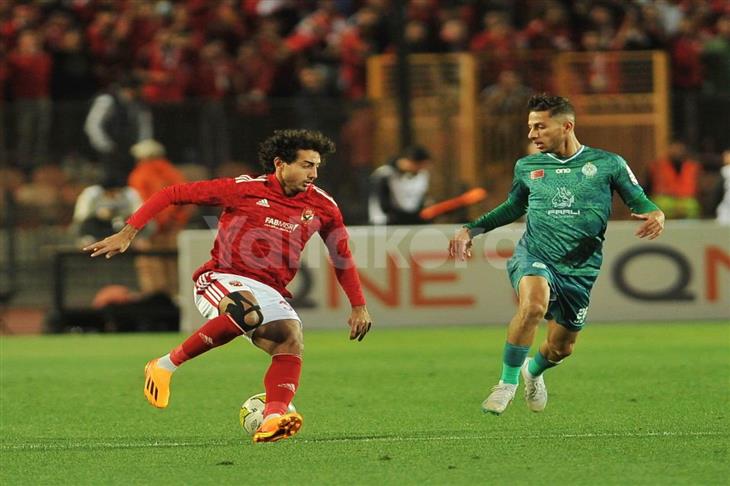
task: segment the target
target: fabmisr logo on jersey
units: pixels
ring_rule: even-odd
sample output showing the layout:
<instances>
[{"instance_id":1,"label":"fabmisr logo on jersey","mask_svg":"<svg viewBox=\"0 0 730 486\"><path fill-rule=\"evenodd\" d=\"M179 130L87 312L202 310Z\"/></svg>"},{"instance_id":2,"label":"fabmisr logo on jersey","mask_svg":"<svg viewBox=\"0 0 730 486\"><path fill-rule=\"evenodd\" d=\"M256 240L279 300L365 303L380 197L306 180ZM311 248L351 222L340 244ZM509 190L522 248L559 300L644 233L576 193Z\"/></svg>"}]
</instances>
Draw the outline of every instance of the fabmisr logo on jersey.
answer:
<instances>
[{"instance_id":1,"label":"fabmisr logo on jersey","mask_svg":"<svg viewBox=\"0 0 730 486\"><path fill-rule=\"evenodd\" d=\"M263 224L267 227L275 229L289 233L291 233L297 229L299 225L294 223L285 222L275 218L270 217L266 217Z\"/></svg>"}]
</instances>

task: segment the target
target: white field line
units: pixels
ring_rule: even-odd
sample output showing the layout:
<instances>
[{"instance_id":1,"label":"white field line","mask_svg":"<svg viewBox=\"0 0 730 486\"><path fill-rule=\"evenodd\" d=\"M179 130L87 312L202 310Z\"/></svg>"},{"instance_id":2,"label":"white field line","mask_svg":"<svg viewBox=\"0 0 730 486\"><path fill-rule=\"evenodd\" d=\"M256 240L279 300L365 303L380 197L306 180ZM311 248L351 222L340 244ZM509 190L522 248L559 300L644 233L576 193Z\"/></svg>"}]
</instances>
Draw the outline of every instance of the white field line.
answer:
<instances>
[{"instance_id":1,"label":"white field line","mask_svg":"<svg viewBox=\"0 0 730 486\"><path fill-rule=\"evenodd\" d=\"M651 431L647 432L612 432L561 434L503 435L445 436L415 437L402 436L338 437L295 440L300 444L359 442L409 442L506 440L515 441L542 439L591 439L614 438L649 438L658 437L673 438L727 436L727 432L717 431L680 432L661 431ZM85 449L89 448L100 449L159 448L219 446L229 446L249 442L246 437L238 440L138 441L122 442L100 441L91 440L83 442L56 442L60 439L49 439L49 442L34 442L15 444L0 444L0 451L33 451Z\"/></svg>"}]
</instances>

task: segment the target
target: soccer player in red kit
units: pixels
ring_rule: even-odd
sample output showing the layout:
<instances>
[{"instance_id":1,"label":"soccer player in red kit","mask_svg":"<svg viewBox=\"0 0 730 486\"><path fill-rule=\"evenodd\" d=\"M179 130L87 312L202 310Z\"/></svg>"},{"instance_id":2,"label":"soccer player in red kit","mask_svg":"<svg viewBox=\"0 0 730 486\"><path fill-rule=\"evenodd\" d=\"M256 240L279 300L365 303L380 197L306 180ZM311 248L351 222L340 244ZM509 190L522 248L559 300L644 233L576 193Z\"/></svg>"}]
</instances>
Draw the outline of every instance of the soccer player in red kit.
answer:
<instances>
[{"instance_id":1,"label":"soccer player in red kit","mask_svg":"<svg viewBox=\"0 0 730 486\"><path fill-rule=\"evenodd\" d=\"M171 375L183 363L240 335L244 336L273 357L264 380L267 401L263 423L254 435L253 442L271 442L293 436L302 426L302 417L296 412L286 413L298 387L301 370L303 342L300 318L284 297L291 297L286 288L299 267L301 252L313 233L319 233L327 248L338 280L349 298L352 308L349 319L350 339L362 340L371 327L372 321L365 304L357 271L349 248L348 237L341 213L332 197L314 185L322 158L334 152L334 143L319 132L304 130L278 130L259 146L259 159L267 174L254 178L244 176L174 185L157 192L127 220L127 224L120 232L84 248L93 257L104 255L108 258L127 250L138 231L153 217L171 204L220 205L223 209L210 259L194 273L196 304L202 315L210 320L169 353L148 363L145 368L144 396L157 408L168 407Z\"/></svg>"}]
</instances>

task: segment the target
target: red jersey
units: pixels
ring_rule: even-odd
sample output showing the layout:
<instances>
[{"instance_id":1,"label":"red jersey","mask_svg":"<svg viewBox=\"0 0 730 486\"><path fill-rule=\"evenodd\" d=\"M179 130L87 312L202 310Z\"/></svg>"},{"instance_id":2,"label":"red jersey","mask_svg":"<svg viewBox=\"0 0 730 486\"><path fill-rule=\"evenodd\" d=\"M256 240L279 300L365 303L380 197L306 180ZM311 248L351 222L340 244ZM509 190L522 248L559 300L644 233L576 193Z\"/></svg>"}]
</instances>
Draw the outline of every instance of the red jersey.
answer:
<instances>
[{"instance_id":1,"label":"red jersey","mask_svg":"<svg viewBox=\"0 0 730 486\"><path fill-rule=\"evenodd\" d=\"M231 273L254 279L272 287L285 296L291 297L286 287L296 274L304 246L314 233L319 233L327 248L338 280L353 306L365 305L357 271L349 247L348 236L341 213L333 198L320 188L310 185L308 189L293 196L287 196L275 175L271 174L255 178L243 175L236 178L227 178L173 185L158 192L149 199L126 221L139 230L159 212L171 204L196 204L223 207L210 260L195 271L193 279L208 271Z\"/></svg>"}]
</instances>

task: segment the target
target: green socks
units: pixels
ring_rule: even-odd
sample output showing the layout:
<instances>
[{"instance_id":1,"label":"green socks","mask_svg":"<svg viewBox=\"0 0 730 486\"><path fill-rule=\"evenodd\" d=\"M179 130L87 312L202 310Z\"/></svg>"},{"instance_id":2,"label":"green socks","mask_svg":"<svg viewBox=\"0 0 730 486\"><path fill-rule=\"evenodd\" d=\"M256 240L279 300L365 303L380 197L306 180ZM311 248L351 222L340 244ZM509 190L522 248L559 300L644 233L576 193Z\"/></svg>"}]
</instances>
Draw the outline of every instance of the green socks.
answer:
<instances>
[{"instance_id":1,"label":"green socks","mask_svg":"<svg viewBox=\"0 0 730 486\"><path fill-rule=\"evenodd\" d=\"M519 377L520 369L524 362L529 350L529 346L524 346L514 345L507 342L505 344L503 355L503 366L502 370L501 381L505 383L517 385L519 381Z\"/></svg>"},{"instance_id":2,"label":"green socks","mask_svg":"<svg viewBox=\"0 0 730 486\"><path fill-rule=\"evenodd\" d=\"M559 362L554 362L550 361L546 358L538 351L529 363L528 368L529 373L533 376L536 377L542 374L546 370L559 364Z\"/></svg>"}]
</instances>

